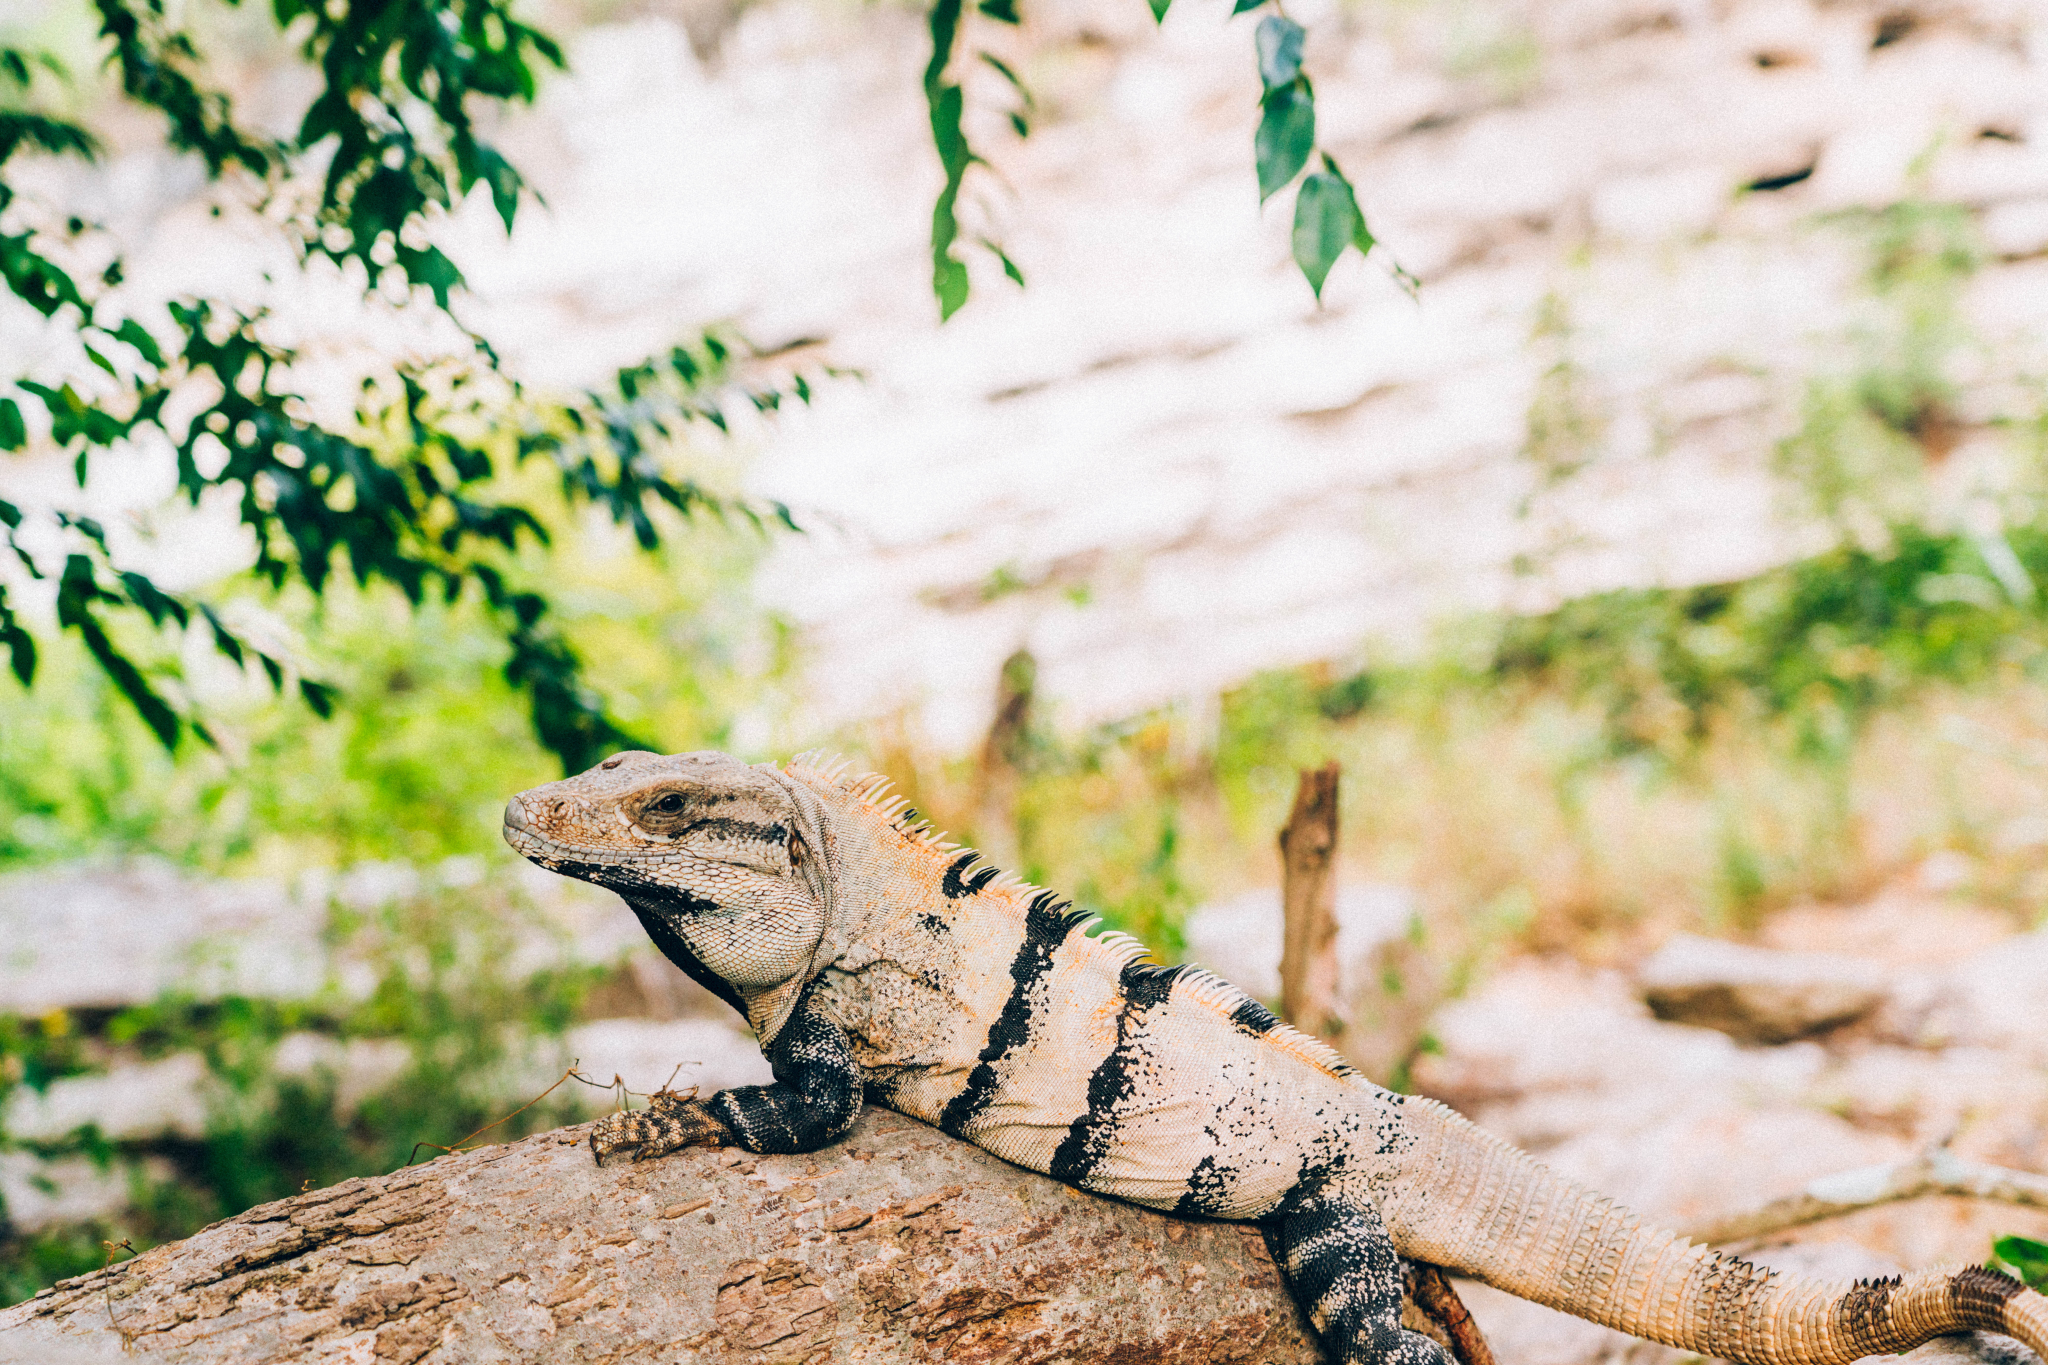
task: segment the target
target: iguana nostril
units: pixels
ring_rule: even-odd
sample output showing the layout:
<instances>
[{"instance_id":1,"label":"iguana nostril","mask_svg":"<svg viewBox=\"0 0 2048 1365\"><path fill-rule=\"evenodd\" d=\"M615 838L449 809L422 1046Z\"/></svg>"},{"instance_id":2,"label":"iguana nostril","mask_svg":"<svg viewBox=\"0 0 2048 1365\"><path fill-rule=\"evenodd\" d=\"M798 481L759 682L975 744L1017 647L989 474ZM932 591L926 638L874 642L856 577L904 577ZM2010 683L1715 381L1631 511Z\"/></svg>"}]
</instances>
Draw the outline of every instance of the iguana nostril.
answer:
<instances>
[{"instance_id":1,"label":"iguana nostril","mask_svg":"<svg viewBox=\"0 0 2048 1365\"><path fill-rule=\"evenodd\" d=\"M503 822L506 829L530 832L530 827L523 802L520 798L515 796L506 805Z\"/></svg>"}]
</instances>

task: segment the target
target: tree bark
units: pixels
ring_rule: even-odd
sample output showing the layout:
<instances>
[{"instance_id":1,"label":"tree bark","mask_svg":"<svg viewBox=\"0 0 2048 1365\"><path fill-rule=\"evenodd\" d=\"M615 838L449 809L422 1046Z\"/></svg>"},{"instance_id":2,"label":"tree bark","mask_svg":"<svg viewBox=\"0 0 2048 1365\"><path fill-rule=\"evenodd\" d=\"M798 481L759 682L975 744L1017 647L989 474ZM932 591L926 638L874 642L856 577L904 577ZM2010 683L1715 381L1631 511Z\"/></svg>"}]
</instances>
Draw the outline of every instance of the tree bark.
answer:
<instances>
[{"instance_id":1,"label":"tree bark","mask_svg":"<svg viewBox=\"0 0 2048 1365\"><path fill-rule=\"evenodd\" d=\"M1292 812L1278 837L1283 869L1283 948L1281 966L1282 1013L1299 1029L1334 1043L1343 1029L1338 998L1337 924L1335 910L1339 764L1332 762L1317 770L1302 770Z\"/></svg>"},{"instance_id":2,"label":"tree bark","mask_svg":"<svg viewBox=\"0 0 2048 1365\"><path fill-rule=\"evenodd\" d=\"M581 1125L270 1203L0 1312L0 1362L353 1362L357 1365L454 1365L458 1362L717 1362L721 1365L931 1361L1310 1365L1321 1358L1255 1227L1179 1219L1079 1193L888 1111L869 1110L846 1142L811 1156L763 1157L700 1148L648 1163L594 1164Z\"/></svg>"}]
</instances>

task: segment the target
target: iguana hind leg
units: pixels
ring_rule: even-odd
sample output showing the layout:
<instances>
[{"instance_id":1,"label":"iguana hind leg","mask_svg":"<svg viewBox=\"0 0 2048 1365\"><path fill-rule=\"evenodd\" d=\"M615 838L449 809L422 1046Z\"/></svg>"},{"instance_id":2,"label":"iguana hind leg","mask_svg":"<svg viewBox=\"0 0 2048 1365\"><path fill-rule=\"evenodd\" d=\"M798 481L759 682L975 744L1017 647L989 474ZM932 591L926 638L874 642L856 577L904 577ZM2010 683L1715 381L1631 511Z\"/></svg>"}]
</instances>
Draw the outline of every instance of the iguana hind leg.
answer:
<instances>
[{"instance_id":1,"label":"iguana hind leg","mask_svg":"<svg viewBox=\"0 0 2048 1365\"><path fill-rule=\"evenodd\" d=\"M1364 1196L1329 1189L1290 1198L1268 1223L1268 1237L1295 1300L1304 1308L1333 1360L1344 1365L1453 1365L1448 1354L1432 1339L1401 1327L1404 1280L1402 1264L1376 1210Z\"/></svg>"}]
</instances>

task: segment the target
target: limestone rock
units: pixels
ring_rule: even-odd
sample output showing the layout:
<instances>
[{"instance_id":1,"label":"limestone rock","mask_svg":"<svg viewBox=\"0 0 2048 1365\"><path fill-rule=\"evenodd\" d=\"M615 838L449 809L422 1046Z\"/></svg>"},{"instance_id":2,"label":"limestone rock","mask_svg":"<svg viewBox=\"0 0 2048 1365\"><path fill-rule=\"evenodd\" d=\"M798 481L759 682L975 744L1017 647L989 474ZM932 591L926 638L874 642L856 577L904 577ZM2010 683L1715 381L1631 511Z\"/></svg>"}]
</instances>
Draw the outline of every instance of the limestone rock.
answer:
<instances>
[{"instance_id":1,"label":"limestone rock","mask_svg":"<svg viewBox=\"0 0 2048 1365\"><path fill-rule=\"evenodd\" d=\"M1640 980L1645 1000L1660 1019L1714 1028L1741 1041L1775 1044L1810 1036L1861 1018L1885 1001L1888 983L1876 966L1854 959L1818 953L1787 953L1682 934L1669 942L1643 966Z\"/></svg>"}]
</instances>

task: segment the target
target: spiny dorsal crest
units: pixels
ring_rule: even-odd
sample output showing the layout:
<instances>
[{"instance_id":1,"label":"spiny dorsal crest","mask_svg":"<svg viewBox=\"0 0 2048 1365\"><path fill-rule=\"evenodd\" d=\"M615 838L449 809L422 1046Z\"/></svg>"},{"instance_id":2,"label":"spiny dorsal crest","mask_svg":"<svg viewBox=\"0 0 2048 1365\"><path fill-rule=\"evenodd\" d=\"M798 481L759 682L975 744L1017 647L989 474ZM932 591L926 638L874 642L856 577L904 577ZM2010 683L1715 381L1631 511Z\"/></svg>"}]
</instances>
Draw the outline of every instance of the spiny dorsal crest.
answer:
<instances>
[{"instance_id":1,"label":"spiny dorsal crest","mask_svg":"<svg viewBox=\"0 0 2048 1365\"><path fill-rule=\"evenodd\" d=\"M893 793L893 780L883 774L855 772L849 759L826 755L820 751L809 751L791 760L784 770L787 774L844 795L885 820L896 831L943 853L960 848L911 806L909 799Z\"/></svg>"},{"instance_id":2,"label":"spiny dorsal crest","mask_svg":"<svg viewBox=\"0 0 2048 1365\"><path fill-rule=\"evenodd\" d=\"M1168 967L1144 961L1151 956L1150 946L1122 931L1099 932L1101 919L1070 910L1072 904L1008 871L999 871L987 886L1016 893L1019 905L1036 904L1041 911L1064 912L1077 930L1107 955L1107 965L1118 972L1135 964L1172 976L1174 995L1227 1014L1251 1000L1240 988L1202 968L1187 966ZM950 841L903 798L892 793L892 781L886 775L854 771L849 760L811 750L792 759L784 772L835 792L882 818L892 829L939 855L969 854L974 861L958 867L966 875L976 866L989 867L979 854ZM1284 1023L1276 1023L1264 1036L1269 1043L1339 1077L1363 1079L1355 1068L1327 1044ZM934 879L943 875L946 859L934 857Z\"/></svg>"}]
</instances>

